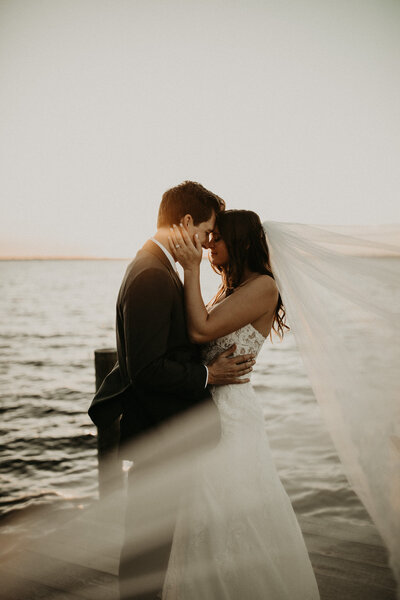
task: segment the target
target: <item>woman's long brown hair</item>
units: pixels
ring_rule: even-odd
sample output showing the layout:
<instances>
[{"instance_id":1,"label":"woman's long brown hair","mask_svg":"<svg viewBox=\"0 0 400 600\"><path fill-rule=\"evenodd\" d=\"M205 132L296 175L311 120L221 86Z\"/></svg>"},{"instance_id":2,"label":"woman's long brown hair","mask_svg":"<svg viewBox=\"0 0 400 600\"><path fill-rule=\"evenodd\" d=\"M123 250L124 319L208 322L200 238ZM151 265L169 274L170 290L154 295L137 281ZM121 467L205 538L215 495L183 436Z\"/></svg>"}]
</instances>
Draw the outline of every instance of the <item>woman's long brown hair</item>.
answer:
<instances>
[{"instance_id":1,"label":"woman's long brown hair","mask_svg":"<svg viewBox=\"0 0 400 600\"><path fill-rule=\"evenodd\" d=\"M214 271L222 276L222 284L210 304L215 304L223 295L228 296L240 285L246 267L253 272L268 275L274 279L270 264L269 251L263 227L257 214L248 210L229 210L218 213L216 221L216 226L227 247L229 259L228 265L222 266L211 265ZM286 312L279 293L272 328L282 340L284 329L289 329L285 322L286 318Z\"/></svg>"}]
</instances>

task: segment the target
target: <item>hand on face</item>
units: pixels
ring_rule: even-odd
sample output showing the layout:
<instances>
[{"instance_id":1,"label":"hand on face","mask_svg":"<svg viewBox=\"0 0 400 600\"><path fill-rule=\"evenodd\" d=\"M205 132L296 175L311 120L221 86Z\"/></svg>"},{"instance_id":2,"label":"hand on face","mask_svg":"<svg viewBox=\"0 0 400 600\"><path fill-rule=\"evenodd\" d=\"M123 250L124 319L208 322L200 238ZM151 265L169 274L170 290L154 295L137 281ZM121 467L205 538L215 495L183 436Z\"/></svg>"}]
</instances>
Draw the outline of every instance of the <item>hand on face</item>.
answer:
<instances>
[{"instance_id":1,"label":"hand on face","mask_svg":"<svg viewBox=\"0 0 400 600\"><path fill-rule=\"evenodd\" d=\"M192 216L188 214L184 216L181 222L188 233L191 237L192 240L195 244L195 234L197 234L200 242L203 248L207 249L209 245L210 236L213 230L215 225L215 221L216 217L214 212L212 212L210 218L206 221L199 222L197 225L194 224Z\"/></svg>"},{"instance_id":2,"label":"hand on face","mask_svg":"<svg viewBox=\"0 0 400 600\"><path fill-rule=\"evenodd\" d=\"M202 246L197 233L194 236L194 244L189 234L182 224L179 227L175 225L170 229L170 235L168 236L168 240L171 252L185 270L189 270L198 267L201 261L203 252L202 250Z\"/></svg>"}]
</instances>

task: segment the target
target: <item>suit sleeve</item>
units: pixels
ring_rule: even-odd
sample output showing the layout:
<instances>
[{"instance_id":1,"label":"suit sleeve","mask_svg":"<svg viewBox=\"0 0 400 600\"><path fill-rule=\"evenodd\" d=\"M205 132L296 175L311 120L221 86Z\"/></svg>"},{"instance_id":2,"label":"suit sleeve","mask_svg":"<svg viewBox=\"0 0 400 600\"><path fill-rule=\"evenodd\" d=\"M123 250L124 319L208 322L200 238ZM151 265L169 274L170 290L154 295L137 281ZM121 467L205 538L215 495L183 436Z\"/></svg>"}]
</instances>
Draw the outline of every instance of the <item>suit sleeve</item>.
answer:
<instances>
[{"instance_id":1,"label":"suit sleeve","mask_svg":"<svg viewBox=\"0 0 400 600\"><path fill-rule=\"evenodd\" d=\"M140 386L155 392L172 393L184 397L190 396L194 400L204 397L204 390L206 383L207 372L204 366L195 361L179 362L168 357L167 353L174 296L173 284L168 273L160 269L147 269L137 276L127 289L123 306L124 327L128 373L131 380Z\"/></svg>"}]
</instances>

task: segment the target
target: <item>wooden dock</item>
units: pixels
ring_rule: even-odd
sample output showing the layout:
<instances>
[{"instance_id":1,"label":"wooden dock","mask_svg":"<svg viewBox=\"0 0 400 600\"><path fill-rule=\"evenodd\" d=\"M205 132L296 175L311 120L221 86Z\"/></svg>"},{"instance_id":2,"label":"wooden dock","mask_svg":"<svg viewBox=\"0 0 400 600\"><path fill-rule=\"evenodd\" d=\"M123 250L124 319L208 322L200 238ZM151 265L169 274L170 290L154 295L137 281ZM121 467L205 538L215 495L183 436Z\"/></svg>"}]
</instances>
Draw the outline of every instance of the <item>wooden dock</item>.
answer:
<instances>
[{"instance_id":1,"label":"wooden dock","mask_svg":"<svg viewBox=\"0 0 400 600\"><path fill-rule=\"evenodd\" d=\"M121 521L122 510L114 511L113 520L108 522L94 510L85 512L46 536L32 541L21 550L3 558L0 567L0 600L118 600L117 574L119 555L123 532ZM396 585L387 561L387 552L378 533L373 525L360 526L343 524L332 520L298 517L316 576L322 600L396 600Z\"/></svg>"}]
</instances>

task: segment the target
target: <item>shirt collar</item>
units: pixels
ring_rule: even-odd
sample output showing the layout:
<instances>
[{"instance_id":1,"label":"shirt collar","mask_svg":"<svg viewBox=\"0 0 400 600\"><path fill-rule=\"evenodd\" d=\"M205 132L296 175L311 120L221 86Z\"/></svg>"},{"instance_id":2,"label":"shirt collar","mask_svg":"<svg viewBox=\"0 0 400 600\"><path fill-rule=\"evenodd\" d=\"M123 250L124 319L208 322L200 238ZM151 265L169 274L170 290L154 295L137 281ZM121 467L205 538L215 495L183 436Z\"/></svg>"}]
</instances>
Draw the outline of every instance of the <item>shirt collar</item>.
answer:
<instances>
[{"instance_id":1,"label":"shirt collar","mask_svg":"<svg viewBox=\"0 0 400 600\"><path fill-rule=\"evenodd\" d=\"M176 272L178 272L177 270L176 263L171 254L159 241L152 237L151 240L152 241L163 251L165 255L168 259L171 264L171 265Z\"/></svg>"}]
</instances>

